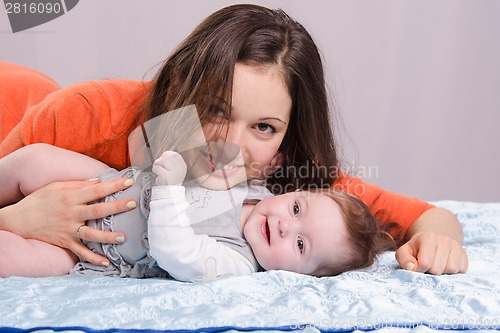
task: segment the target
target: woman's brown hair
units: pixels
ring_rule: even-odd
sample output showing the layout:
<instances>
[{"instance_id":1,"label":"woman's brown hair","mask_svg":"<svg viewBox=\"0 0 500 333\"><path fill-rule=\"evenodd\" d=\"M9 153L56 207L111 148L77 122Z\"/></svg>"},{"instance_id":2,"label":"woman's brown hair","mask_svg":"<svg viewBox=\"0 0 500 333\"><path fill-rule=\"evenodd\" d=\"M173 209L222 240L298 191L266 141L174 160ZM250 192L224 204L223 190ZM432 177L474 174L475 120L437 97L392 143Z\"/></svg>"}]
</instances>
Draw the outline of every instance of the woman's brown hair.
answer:
<instances>
[{"instance_id":1,"label":"woman's brown hair","mask_svg":"<svg viewBox=\"0 0 500 333\"><path fill-rule=\"evenodd\" d=\"M324 188L330 186L336 176L338 163L334 139L330 124L330 115L326 91L323 66L320 54L311 36L303 26L291 18L282 10L274 10L256 5L233 5L219 10L208 17L196 28L166 60L154 80L154 86L150 94L146 119L151 119L166 112L191 104L196 104L202 125L209 120L212 112L210 105L226 105L224 111L229 117L234 67L237 62L258 66L276 66L282 74L292 100L292 107L288 130L280 147L283 158L283 167L268 178L268 186L276 194L310 186Z\"/></svg>"}]
</instances>

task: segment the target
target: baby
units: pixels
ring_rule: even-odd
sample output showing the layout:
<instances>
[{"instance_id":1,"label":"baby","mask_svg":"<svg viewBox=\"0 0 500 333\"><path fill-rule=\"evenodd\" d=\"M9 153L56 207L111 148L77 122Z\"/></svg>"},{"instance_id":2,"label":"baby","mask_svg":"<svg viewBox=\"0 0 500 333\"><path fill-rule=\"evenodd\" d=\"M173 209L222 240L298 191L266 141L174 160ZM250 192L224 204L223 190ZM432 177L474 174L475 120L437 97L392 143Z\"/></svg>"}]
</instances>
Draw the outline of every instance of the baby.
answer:
<instances>
[{"instance_id":1,"label":"baby","mask_svg":"<svg viewBox=\"0 0 500 333\"><path fill-rule=\"evenodd\" d=\"M390 236L379 228L364 203L348 194L330 189L300 191L274 196L264 187L252 185L242 187L246 198L216 213L200 210L205 218L199 218L200 212L192 212L194 198L204 193L221 194L227 191L215 191L198 186L182 186L188 167L180 154L168 151L155 161L151 173L129 168L118 172L97 161L83 155L45 144L36 144L24 147L0 160L0 180L3 190L0 196L0 206L7 205L54 181L89 178L98 174L102 181L116 176L134 178L134 184L127 189L106 198L107 202L119 198L134 198L139 204L136 209L99 220L86 221L76 232L77 237L82 227L90 226L104 230L116 230L125 233L127 241L122 244L86 243L89 248L108 257L111 263L98 266L85 262L79 262L77 257L62 248L38 241L25 239L5 231L0 231L0 276L5 277L13 275L34 276L62 275L67 273L98 274L128 277L171 277L183 281L205 281L227 276L246 274L262 270L284 270L319 276L328 276L371 265L378 254L394 246Z\"/></svg>"}]
</instances>

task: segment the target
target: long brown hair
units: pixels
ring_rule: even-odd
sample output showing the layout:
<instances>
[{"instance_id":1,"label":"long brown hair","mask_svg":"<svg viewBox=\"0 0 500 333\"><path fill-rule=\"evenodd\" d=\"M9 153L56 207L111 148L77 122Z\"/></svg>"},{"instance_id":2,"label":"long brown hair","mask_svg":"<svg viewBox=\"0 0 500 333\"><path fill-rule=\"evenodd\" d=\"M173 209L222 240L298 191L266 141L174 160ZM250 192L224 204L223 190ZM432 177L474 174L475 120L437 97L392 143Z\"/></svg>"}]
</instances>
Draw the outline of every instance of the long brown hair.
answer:
<instances>
[{"instance_id":1,"label":"long brown hair","mask_svg":"<svg viewBox=\"0 0 500 333\"><path fill-rule=\"evenodd\" d=\"M330 124L330 115L326 91L323 66L320 54L311 36L303 26L291 18L282 10L274 10L256 5L234 5L220 9L205 19L180 45L166 60L154 79L154 86L150 94L146 112L146 120L186 105L196 104L202 125L210 118L211 112L210 105L219 105L221 99L230 105L235 63L240 62L257 66L277 66L282 74L292 100L292 110L288 129L279 150L283 155L283 168L268 178L268 186L275 194L286 192L311 185L324 188L330 186L337 174L338 162L334 139ZM225 111L228 116L231 110L228 106Z\"/></svg>"},{"instance_id":2,"label":"long brown hair","mask_svg":"<svg viewBox=\"0 0 500 333\"><path fill-rule=\"evenodd\" d=\"M345 249L330 249L333 251L349 251L348 260L342 263L326 264L318 268L313 274L317 276L334 276L344 272L367 267L373 264L378 256L385 251L391 250L395 250L400 240L392 237L391 234L395 229L399 227L396 223L387 223L382 226L375 220L368 207L363 201L354 196L347 193L333 189L317 189L310 192L320 193L328 196L334 200L339 206L345 221L348 237L349 248Z\"/></svg>"}]
</instances>

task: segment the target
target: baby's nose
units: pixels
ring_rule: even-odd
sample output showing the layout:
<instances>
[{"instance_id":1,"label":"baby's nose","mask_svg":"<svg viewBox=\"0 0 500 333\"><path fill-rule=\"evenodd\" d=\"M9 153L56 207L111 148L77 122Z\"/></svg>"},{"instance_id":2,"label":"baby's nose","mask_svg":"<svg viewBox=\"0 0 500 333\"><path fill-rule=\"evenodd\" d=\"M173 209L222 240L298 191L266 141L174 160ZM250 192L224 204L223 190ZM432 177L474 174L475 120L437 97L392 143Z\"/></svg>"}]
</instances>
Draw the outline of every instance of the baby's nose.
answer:
<instances>
[{"instance_id":1,"label":"baby's nose","mask_svg":"<svg viewBox=\"0 0 500 333\"><path fill-rule=\"evenodd\" d=\"M279 223L279 228L280 236L284 238L287 237L290 231L290 224L289 222L284 220L280 220Z\"/></svg>"}]
</instances>

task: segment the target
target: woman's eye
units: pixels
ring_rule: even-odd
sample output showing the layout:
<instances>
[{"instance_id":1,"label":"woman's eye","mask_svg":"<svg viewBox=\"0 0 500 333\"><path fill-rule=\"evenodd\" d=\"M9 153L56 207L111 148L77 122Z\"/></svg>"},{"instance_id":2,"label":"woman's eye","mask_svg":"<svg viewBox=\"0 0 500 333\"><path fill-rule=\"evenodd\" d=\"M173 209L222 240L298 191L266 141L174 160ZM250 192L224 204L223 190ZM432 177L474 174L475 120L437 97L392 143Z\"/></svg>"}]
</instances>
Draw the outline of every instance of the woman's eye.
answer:
<instances>
[{"instance_id":1,"label":"woman's eye","mask_svg":"<svg viewBox=\"0 0 500 333\"><path fill-rule=\"evenodd\" d=\"M226 114L224 110L220 108L216 108L215 110L215 114L218 116L222 117L226 117Z\"/></svg>"},{"instance_id":2,"label":"woman's eye","mask_svg":"<svg viewBox=\"0 0 500 333\"><path fill-rule=\"evenodd\" d=\"M298 216L300 212L300 208L298 204L299 203L294 203L293 208L293 213L294 217L298 217Z\"/></svg>"},{"instance_id":3,"label":"woman's eye","mask_svg":"<svg viewBox=\"0 0 500 333\"><path fill-rule=\"evenodd\" d=\"M225 122L228 118L228 116L224 109L215 105L209 107L209 121L213 123L220 123Z\"/></svg>"},{"instance_id":4,"label":"woman's eye","mask_svg":"<svg viewBox=\"0 0 500 333\"><path fill-rule=\"evenodd\" d=\"M216 104L210 104L212 105L208 105L202 106L204 105L199 106L202 108L205 108L212 117L227 117L227 114L224 108L224 107L221 106Z\"/></svg>"},{"instance_id":5,"label":"woman's eye","mask_svg":"<svg viewBox=\"0 0 500 333\"><path fill-rule=\"evenodd\" d=\"M214 116L221 117L226 117L226 113L225 113L224 109L221 108L216 106L212 106L211 108L211 112Z\"/></svg>"},{"instance_id":6,"label":"woman's eye","mask_svg":"<svg viewBox=\"0 0 500 333\"><path fill-rule=\"evenodd\" d=\"M276 128L268 124L264 123L260 123L256 125L257 129L261 132L271 134L276 132Z\"/></svg>"},{"instance_id":7,"label":"woman's eye","mask_svg":"<svg viewBox=\"0 0 500 333\"><path fill-rule=\"evenodd\" d=\"M302 253L304 245L303 242L303 240L299 237L297 240L297 244L298 248L300 251Z\"/></svg>"}]
</instances>

